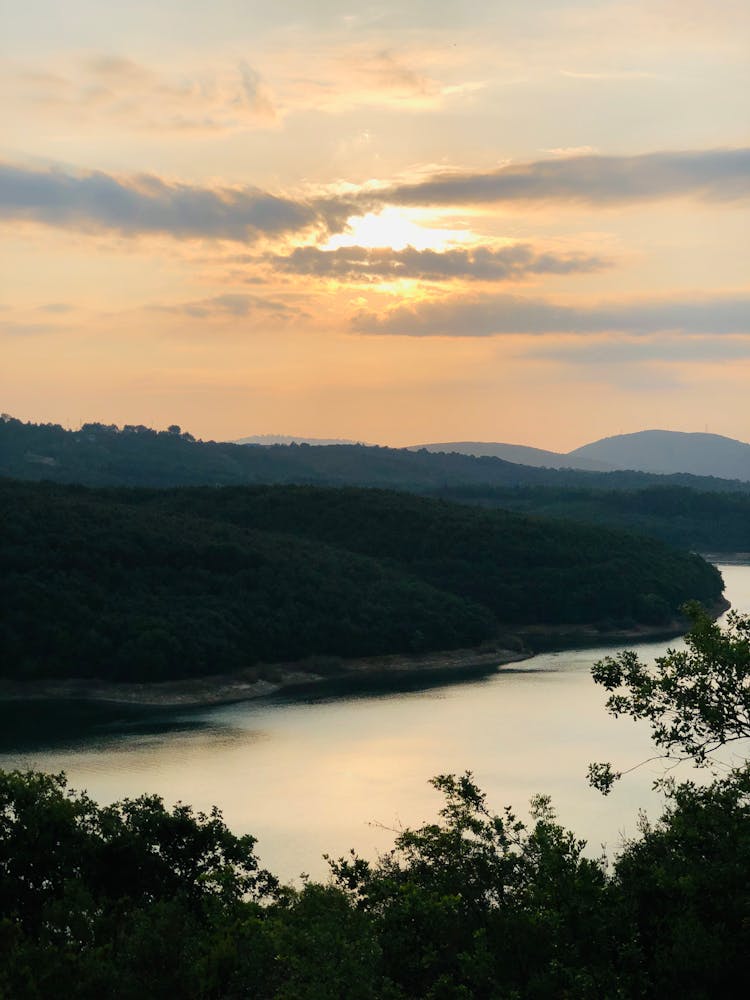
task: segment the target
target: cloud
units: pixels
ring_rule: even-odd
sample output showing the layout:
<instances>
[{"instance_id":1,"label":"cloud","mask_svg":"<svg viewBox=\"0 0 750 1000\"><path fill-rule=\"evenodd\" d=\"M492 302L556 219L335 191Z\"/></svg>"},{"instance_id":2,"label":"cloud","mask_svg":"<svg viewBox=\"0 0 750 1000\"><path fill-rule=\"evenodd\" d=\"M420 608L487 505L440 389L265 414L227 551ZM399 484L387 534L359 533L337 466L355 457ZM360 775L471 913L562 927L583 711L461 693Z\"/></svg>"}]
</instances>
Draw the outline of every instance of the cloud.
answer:
<instances>
[{"instance_id":1,"label":"cloud","mask_svg":"<svg viewBox=\"0 0 750 1000\"><path fill-rule=\"evenodd\" d=\"M224 318L243 318L256 313L269 313L281 318L289 318L303 315L302 311L276 299L240 293L229 293L196 301L153 307L161 312L168 312L199 319Z\"/></svg>"},{"instance_id":2,"label":"cloud","mask_svg":"<svg viewBox=\"0 0 750 1000\"><path fill-rule=\"evenodd\" d=\"M597 148L592 146L584 145L583 146L563 147L554 147L540 150L543 152L548 153L556 157L578 157L582 156L595 155L599 152Z\"/></svg>"},{"instance_id":3,"label":"cloud","mask_svg":"<svg viewBox=\"0 0 750 1000\"><path fill-rule=\"evenodd\" d=\"M500 295L488 295L472 299L426 302L415 306L400 306L382 316L363 311L352 319L352 328L361 333L413 336L483 337L508 334L599 333L613 332L641 335L663 332L718 335L729 334L750 334L750 295L692 300L638 300L591 305L566 305L545 299Z\"/></svg>"},{"instance_id":4,"label":"cloud","mask_svg":"<svg viewBox=\"0 0 750 1000\"><path fill-rule=\"evenodd\" d=\"M188 73L151 67L120 56L97 54L52 73L29 69L16 72L10 82L17 103L29 103L37 114L42 111L59 118L67 116L74 118L77 130L87 124L100 130L127 127L145 131L226 132L267 125L276 119L277 111L271 94L259 72L244 60L217 71L211 68Z\"/></svg>"},{"instance_id":5,"label":"cloud","mask_svg":"<svg viewBox=\"0 0 750 1000\"><path fill-rule=\"evenodd\" d=\"M750 148L693 151L671 151L632 156L577 155L520 164L510 164L494 171L478 173L458 172L438 173L414 183L396 185L360 195L368 204L445 205L552 201L603 205L644 201L677 197L687 197L717 202L729 202L750 196Z\"/></svg>"},{"instance_id":6,"label":"cloud","mask_svg":"<svg viewBox=\"0 0 750 1000\"><path fill-rule=\"evenodd\" d=\"M374 91L392 91L405 97L431 94L438 90L437 84L428 77L409 66L389 50L381 50L364 59L358 58L350 63L349 69L354 71L365 80L370 82Z\"/></svg>"},{"instance_id":7,"label":"cloud","mask_svg":"<svg viewBox=\"0 0 750 1000\"><path fill-rule=\"evenodd\" d=\"M77 307L69 303L61 302L51 302L49 303L45 303L37 307L39 311L54 314L63 314L71 312L75 310Z\"/></svg>"},{"instance_id":8,"label":"cloud","mask_svg":"<svg viewBox=\"0 0 750 1000\"><path fill-rule=\"evenodd\" d=\"M582 340L552 345L538 342L524 350L522 357L543 357L577 366L586 365L606 367L615 364L624 364L658 362L693 362L702 364L729 360L750 361L750 336L726 336L720 339L713 337L681 334L668 336L612 338L606 337Z\"/></svg>"},{"instance_id":9,"label":"cloud","mask_svg":"<svg viewBox=\"0 0 750 1000\"><path fill-rule=\"evenodd\" d=\"M118 176L100 171L75 172L52 168L45 170L0 162L0 218L32 221L55 226L110 230L126 235L162 233L179 238L212 238L247 242L261 236L279 236L312 230L330 234L344 231L348 217L381 210L388 205L450 205L550 201L606 205L682 196L727 203L750 196L750 148L691 152L665 152L632 157L572 156L509 166L487 173L442 172L419 182L306 198L276 196L255 187L213 187L170 182L154 175Z\"/></svg>"},{"instance_id":10,"label":"cloud","mask_svg":"<svg viewBox=\"0 0 750 1000\"><path fill-rule=\"evenodd\" d=\"M423 44L402 52L361 43L334 50L311 49L308 54L308 64L314 66L314 73L300 74L298 54L280 53L275 65L280 103L285 111L304 110L336 114L362 107L431 112L443 107L448 102L470 98L485 86L485 82L465 78L465 65L451 65L444 47L433 49Z\"/></svg>"},{"instance_id":11,"label":"cloud","mask_svg":"<svg viewBox=\"0 0 750 1000\"><path fill-rule=\"evenodd\" d=\"M239 67L242 90L245 99L244 103L255 113L261 116L272 118L276 117L276 111L263 83L261 75L243 59Z\"/></svg>"},{"instance_id":12,"label":"cloud","mask_svg":"<svg viewBox=\"0 0 750 1000\"><path fill-rule=\"evenodd\" d=\"M444 49L431 50L422 44L401 52L369 41L324 47L312 36L305 43L305 59L301 63L298 48L264 48L264 71L244 60L208 64L184 63L158 64L137 61L121 55L98 53L85 58L59 60L54 66L29 63L0 69L4 89L13 94L13 110L72 123L78 135L82 130L160 132L189 134L224 133L274 127L290 114L307 111L337 114L364 107L431 112L450 102L471 97L484 83L465 79L459 67L449 66Z\"/></svg>"},{"instance_id":13,"label":"cloud","mask_svg":"<svg viewBox=\"0 0 750 1000\"><path fill-rule=\"evenodd\" d=\"M42 335L63 333L68 331L69 327L61 324L15 321L0 321L0 336L5 336L13 338L18 338L38 336Z\"/></svg>"},{"instance_id":14,"label":"cloud","mask_svg":"<svg viewBox=\"0 0 750 1000\"><path fill-rule=\"evenodd\" d=\"M618 81L625 80L658 79L660 75L651 71L628 70L586 71L575 71L561 70L560 74L566 77L576 79L599 81L613 80Z\"/></svg>"},{"instance_id":15,"label":"cloud","mask_svg":"<svg viewBox=\"0 0 750 1000\"><path fill-rule=\"evenodd\" d=\"M264 258L276 271L356 282L405 279L440 281L456 279L488 281L517 280L531 274L560 274L589 272L603 269L609 262L603 258L574 253L562 254L539 252L526 243L496 249L481 246L469 249L459 248L440 252L428 249L418 250L410 246L402 250L348 246L326 251L313 246L298 247L287 255L270 255Z\"/></svg>"},{"instance_id":16,"label":"cloud","mask_svg":"<svg viewBox=\"0 0 750 1000\"><path fill-rule=\"evenodd\" d=\"M178 238L201 238L250 241L262 236L275 236L317 228L326 232L339 230L345 223L348 208L332 202L317 206L309 202L279 197L253 187L227 188L200 186L166 181L154 175L120 177L102 172L72 173L56 169L40 170L0 163L0 219L29 221L57 227L75 227L86 230L110 230L124 235L165 234Z\"/></svg>"},{"instance_id":17,"label":"cloud","mask_svg":"<svg viewBox=\"0 0 750 1000\"><path fill-rule=\"evenodd\" d=\"M127 58L109 54L96 54L83 61L81 65L89 74L99 78L104 78L109 81L128 83L132 84L140 80L151 79L151 73L147 68Z\"/></svg>"}]
</instances>

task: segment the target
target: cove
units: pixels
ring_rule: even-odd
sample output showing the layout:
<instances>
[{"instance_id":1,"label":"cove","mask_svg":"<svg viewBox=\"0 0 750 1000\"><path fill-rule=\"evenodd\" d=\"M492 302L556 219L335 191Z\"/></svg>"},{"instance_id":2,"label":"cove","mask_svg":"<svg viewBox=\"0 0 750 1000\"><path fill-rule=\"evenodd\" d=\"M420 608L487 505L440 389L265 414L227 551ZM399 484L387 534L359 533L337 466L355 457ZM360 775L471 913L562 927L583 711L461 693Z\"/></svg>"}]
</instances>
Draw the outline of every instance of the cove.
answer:
<instances>
[{"instance_id":1,"label":"cove","mask_svg":"<svg viewBox=\"0 0 750 1000\"><path fill-rule=\"evenodd\" d=\"M618 784L607 799L589 788L585 778L588 762L607 760L625 769L654 754L646 726L605 715L605 695L589 678L592 662L625 648L627 644L543 654L493 673L457 683L415 687L413 682L378 690L329 690L184 711L149 710L75 703L6 704L1 711L0 767L66 771L71 784L103 803L148 792L162 795L168 804L180 800L205 811L218 804L232 830L257 836L260 861L285 880L306 872L320 878L326 871L323 853L339 856L352 848L367 857L389 848L395 830L433 818L441 802L426 780L437 773L472 770L495 811L508 804L523 818L532 794L550 794L562 823L587 840L589 853L616 852L624 837L636 835L640 808L656 819L661 801L650 785L664 771L661 763L646 764ZM750 565L722 565L727 596L736 610L750 613ZM647 660L681 644L679 640L639 645L640 656ZM735 746L725 760L739 759L743 749ZM688 776L685 768L674 771L676 777Z\"/></svg>"}]
</instances>

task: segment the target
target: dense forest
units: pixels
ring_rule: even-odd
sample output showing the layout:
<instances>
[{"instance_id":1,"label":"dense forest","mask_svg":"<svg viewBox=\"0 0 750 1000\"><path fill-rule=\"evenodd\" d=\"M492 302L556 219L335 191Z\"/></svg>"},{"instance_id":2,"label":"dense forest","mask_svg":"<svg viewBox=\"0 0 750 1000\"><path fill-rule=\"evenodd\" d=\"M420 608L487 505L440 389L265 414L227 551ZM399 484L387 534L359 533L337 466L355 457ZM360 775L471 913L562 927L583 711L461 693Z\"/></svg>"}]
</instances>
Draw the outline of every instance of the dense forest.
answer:
<instances>
[{"instance_id":1,"label":"dense forest","mask_svg":"<svg viewBox=\"0 0 750 1000\"><path fill-rule=\"evenodd\" d=\"M644 533L675 546L705 553L750 552L750 496L741 493L705 492L682 486L657 485L645 489L607 490L539 486L507 488L466 486L441 488L436 494L450 500L512 510L546 517L567 519L589 524L599 524Z\"/></svg>"},{"instance_id":2,"label":"dense forest","mask_svg":"<svg viewBox=\"0 0 750 1000\"><path fill-rule=\"evenodd\" d=\"M175 490L103 489L0 480L0 598L4 611L0 627L0 662L3 675L26 678L71 676L157 680L227 672L259 664L319 657L349 657L473 646L524 625L597 623L604 628L667 623L688 598L714 604L722 592L721 574L700 558L635 535L385 491L299 487L196 488Z\"/></svg>"},{"instance_id":3,"label":"dense forest","mask_svg":"<svg viewBox=\"0 0 750 1000\"><path fill-rule=\"evenodd\" d=\"M647 666L630 649L593 665L592 678L609 692L608 712L650 724L654 743L673 765L676 758L706 765L715 751L732 746L735 766L708 783L664 781L664 815L641 828L609 861L585 851L586 843L559 824L548 796L533 799L528 822L509 809L494 813L470 772L432 779L444 802L435 821L397 832L393 849L373 860L355 854L329 860L330 878L286 887L260 866L252 835L234 836L216 808L206 816L181 802L169 809L155 794L100 807L84 793L69 790L64 775L0 771L0 997L4 1000L185 998L189 1000L633 1000L709 1000L736 995L750 947L750 767L739 762L750 731L750 616L733 614L722 629L695 605L684 650L669 651ZM591 766L592 782L606 793L618 775L606 764Z\"/></svg>"},{"instance_id":4,"label":"dense forest","mask_svg":"<svg viewBox=\"0 0 750 1000\"><path fill-rule=\"evenodd\" d=\"M626 533L518 515L502 510L474 509L402 493L346 488L335 490L310 487L279 486L273 487L226 488L220 491L192 488L142 496L142 500L166 512L194 513L220 521L314 539L365 555L383 558L429 583L488 607L501 623L512 625L539 623L578 623L612 619L657 623L678 609L687 592L708 602L714 599L715 571L706 572L704 562Z\"/></svg>"},{"instance_id":5,"label":"dense forest","mask_svg":"<svg viewBox=\"0 0 750 1000\"><path fill-rule=\"evenodd\" d=\"M677 546L704 552L750 551L750 483L684 475L663 476L637 472L603 473L526 467L498 459L352 445L318 446L297 445L253 446L197 441L176 427L160 432L139 426L122 428L91 423L76 431L67 431L56 425L31 424L8 418L0 420L0 476L103 486L167 487L184 485L295 484L381 487L440 497L462 503L501 507L526 513L640 531Z\"/></svg>"}]
</instances>

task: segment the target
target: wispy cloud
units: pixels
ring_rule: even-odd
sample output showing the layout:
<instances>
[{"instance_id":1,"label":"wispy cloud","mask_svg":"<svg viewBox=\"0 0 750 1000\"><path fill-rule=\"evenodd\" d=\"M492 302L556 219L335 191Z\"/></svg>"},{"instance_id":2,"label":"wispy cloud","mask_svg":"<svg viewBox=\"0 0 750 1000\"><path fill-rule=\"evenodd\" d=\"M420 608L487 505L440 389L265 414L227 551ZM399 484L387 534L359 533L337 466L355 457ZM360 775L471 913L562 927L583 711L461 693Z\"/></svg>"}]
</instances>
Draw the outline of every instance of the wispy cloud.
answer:
<instances>
[{"instance_id":1,"label":"wispy cloud","mask_svg":"<svg viewBox=\"0 0 750 1000\"><path fill-rule=\"evenodd\" d=\"M557 157L567 157L595 155L599 152L595 147L584 145L585 146L563 147L556 147L540 150Z\"/></svg>"},{"instance_id":2,"label":"wispy cloud","mask_svg":"<svg viewBox=\"0 0 750 1000\"><path fill-rule=\"evenodd\" d=\"M295 54L293 71L288 64L288 56L280 52L278 62L278 91L285 110L309 110L338 113L362 107L377 107L395 110L422 111L437 110L449 102L470 97L484 87L484 81L468 78L469 67L463 64L448 66L445 49L438 50L423 46L404 51L364 44L347 46L343 51L310 51L309 61L315 70L302 72L297 68L298 58Z\"/></svg>"},{"instance_id":3,"label":"wispy cloud","mask_svg":"<svg viewBox=\"0 0 750 1000\"><path fill-rule=\"evenodd\" d=\"M659 74L649 71L624 69L622 70L585 71L569 70L561 70L560 74L565 77L576 79L599 81L615 80L620 81L650 79L659 79Z\"/></svg>"},{"instance_id":4,"label":"wispy cloud","mask_svg":"<svg viewBox=\"0 0 750 1000\"><path fill-rule=\"evenodd\" d=\"M352 328L361 333L427 337L484 337L509 334L597 333L615 332L639 335L666 332L718 335L733 334L750 334L750 295L705 298L694 300L636 300L589 305L568 305L546 299L505 295L485 295L470 300L460 299L426 302L413 306L400 306L384 314L361 312L352 321Z\"/></svg>"},{"instance_id":5,"label":"wispy cloud","mask_svg":"<svg viewBox=\"0 0 750 1000\"><path fill-rule=\"evenodd\" d=\"M254 187L226 188L192 185L167 181L154 175L120 177L102 172L72 173L57 169L40 170L0 163L0 219L25 220L60 227L73 227L85 230L108 230L130 236L161 233L180 238L201 238L249 241L262 236L273 236L316 229L326 232L343 228L349 208L332 202L316 206L310 202L276 196Z\"/></svg>"},{"instance_id":6,"label":"wispy cloud","mask_svg":"<svg viewBox=\"0 0 750 1000\"><path fill-rule=\"evenodd\" d=\"M39 311L54 314L65 314L76 310L76 306L65 302L51 302L49 303L45 303L37 307Z\"/></svg>"},{"instance_id":7,"label":"wispy cloud","mask_svg":"<svg viewBox=\"0 0 750 1000\"><path fill-rule=\"evenodd\" d=\"M298 50L265 50L264 70L245 59L217 62L156 65L117 54L101 53L49 65L9 64L0 71L4 88L14 96L9 110L74 123L77 132L83 130L153 132L184 135L243 131L278 126L288 114L308 111L334 114L366 107L429 112L481 90L484 82L466 78L467 66L446 66L445 52L420 46L402 51L368 41L330 49L311 39L303 61Z\"/></svg>"},{"instance_id":8,"label":"wispy cloud","mask_svg":"<svg viewBox=\"0 0 750 1000\"><path fill-rule=\"evenodd\" d=\"M602 205L687 197L715 202L729 202L750 197L750 148L691 151L671 151L632 156L577 155L504 166L494 171L475 173L456 171L434 174L414 183L394 185L361 196L371 204L448 205L551 201Z\"/></svg>"},{"instance_id":9,"label":"wispy cloud","mask_svg":"<svg viewBox=\"0 0 750 1000\"><path fill-rule=\"evenodd\" d=\"M645 337L588 337L551 344L537 341L526 346L521 355L525 357L542 357L576 366L585 365L600 367L624 364L660 362L673 363L677 361L702 364L726 361L750 361L750 336L726 335L722 337L680 334L676 335L657 335Z\"/></svg>"},{"instance_id":10,"label":"wispy cloud","mask_svg":"<svg viewBox=\"0 0 750 1000\"><path fill-rule=\"evenodd\" d=\"M278 318L290 318L304 315L302 310L274 298L238 293L228 293L199 300L168 305L160 305L155 307L158 311L172 313L196 319L227 318L242 318L255 314L271 314Z\"/></svg>"},{"instance_id":11,"label":"wispy cloud","mask_svg":"<svg viewBox=\"0 0 750 1000\"><path fill-rule=\"evenodd\" d=\"M257 69L244 60L219 69L201 69L184 72L153 67L116 55L99 54L58 68L53 72L25 68L5 73L11 75L15 104L28 104L35 114L46 113L59 120L68 116L75 119L77 130L87 125L101 129L129 129L166 132L225 132L273 124L278 112L270 89Z\"/></svg>"},{"instance_id":12,"label":"wispy cloud","mask_svg":"<svg viewBox=\"0 0 750 1000\"><path fill-rule=\"evenodd\" d=\"M10 338L21 338L39 336L50 334L68 333L70 329L69 325L47 323L16 321L4 321L0 320L0 336L6 336Z\"/></svg>"},{"instance_id":13,"label":"wispy cloud","mask_svg":"<svg viewBox=\"0 0 750 1000\"><path fill-rule=\"evenodd\" d=\"M287 255L270 255L263 259L277 271L356 282L408 279L431 281L446 281L456 279L492 282L518 280L532 274L566 274L599 271L611 263L604 258L576 253L559 254L538 251L527 243L495 248L481 246L468 249L460 248L441 251L408 247L402 250L348 246L329 251L325 251L313 246L298 247Z\"/></svg>"}]
</instances>

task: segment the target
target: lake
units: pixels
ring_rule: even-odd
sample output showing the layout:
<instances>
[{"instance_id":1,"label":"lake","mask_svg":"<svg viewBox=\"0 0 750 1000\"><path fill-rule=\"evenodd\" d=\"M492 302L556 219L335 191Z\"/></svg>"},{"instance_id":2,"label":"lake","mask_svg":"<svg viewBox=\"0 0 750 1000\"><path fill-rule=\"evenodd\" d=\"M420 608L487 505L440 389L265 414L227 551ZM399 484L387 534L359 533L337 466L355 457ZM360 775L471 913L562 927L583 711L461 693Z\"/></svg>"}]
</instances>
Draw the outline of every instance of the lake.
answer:
<instances>
[{"instance_id":1,"label":"lake","mask_svg":"<svg viewBox=\"0 0 750 1000\"><path fill-rule=\"evenodd\" d=\"M206 810L218 804L232 830L257 836L260 861L286 880L305 872L321 878L326 870L323 853L339 856L352 848L369 857L391 846L394 830L435 818L441 800L428 784L429 776L471 769L496 812L508 803L523 819L533 793L550 793L561 821L589 841L589 853L616 852L624 837L636 834L639 808L656 818L661 798L650 787L664 766L653 762L626 776L606 799L588 787L585 774L590 761L607 761L624 770L655 753L645 725L608 718L603 707L606 696L589 678L592 663L625 647L613 646L541 655L478 679L415 690L410 689L282 697L186 711L142 711L78 704L9 704L0 708L0 768L31 768L67 772L72 788L85 789L101 803L150 792ZM736 610L750 612L750 565L719 565L726 582L726 594ZM681 642L639 645L640 657L648 660ZM679 777L689 774L685 767L674 772Z\"/></svg>"}]
</instances>

